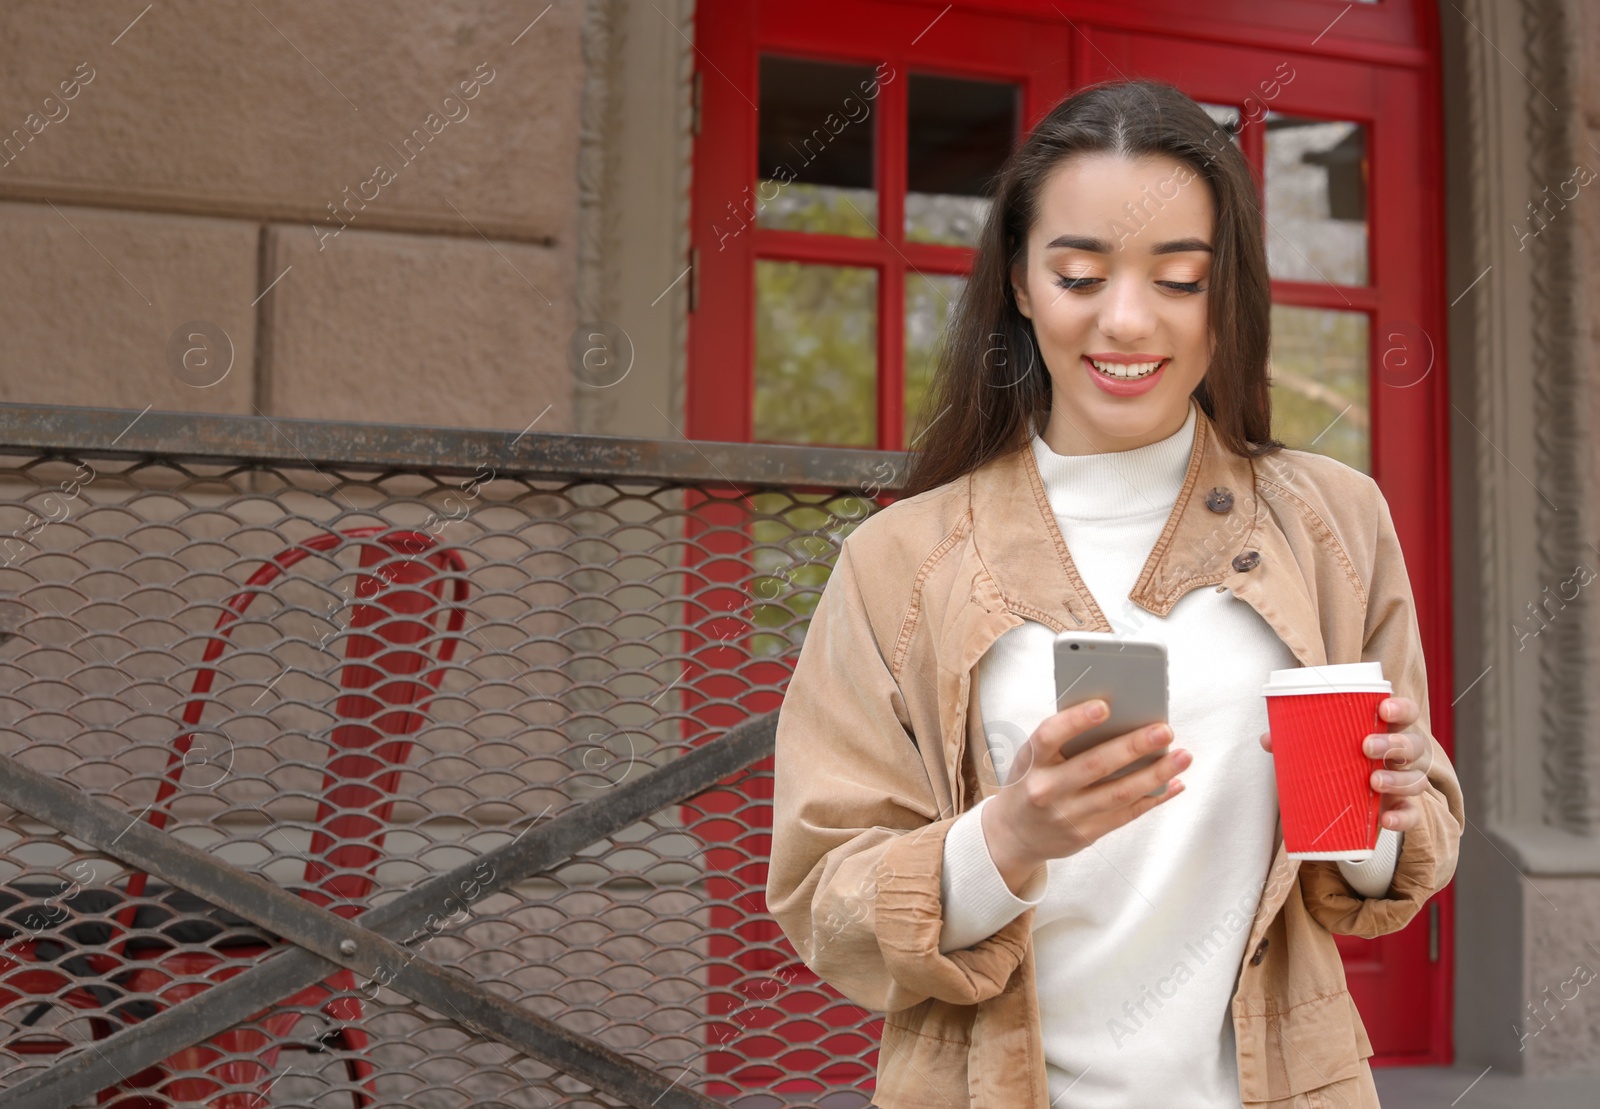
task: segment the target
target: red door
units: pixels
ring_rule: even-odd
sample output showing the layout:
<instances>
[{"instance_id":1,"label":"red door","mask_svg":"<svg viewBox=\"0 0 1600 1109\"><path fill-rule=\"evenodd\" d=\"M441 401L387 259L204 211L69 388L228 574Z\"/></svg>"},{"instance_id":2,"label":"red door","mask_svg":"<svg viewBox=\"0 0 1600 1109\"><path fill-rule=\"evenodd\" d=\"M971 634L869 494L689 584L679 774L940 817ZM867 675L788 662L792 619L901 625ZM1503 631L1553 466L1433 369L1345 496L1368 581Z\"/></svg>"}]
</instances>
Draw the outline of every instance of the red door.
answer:
<instances>
[{"instance_id":1,"label":"red door","mask_svg":"<svg viewBox=\"0 0 1600 1109\"><path fill-rule=\"evenodd\" d=\"M1386 65L1271 47L1250 47L1089 26L1079 46L1084 81L1134 76L1166 79L1229 121L1262 186L1274 305L1273 386L1276 430L1290 445L1325 452L1374 475L1392 508L1416 596L1429 665L1432 720L1442 743L1450 750L1448 612L1448 462L1444 353L1429 337L1443 335L1441 165L1437 106L1428 67ZM1405 930L1372 941L1339 935L1348 980L1381 1064L1443 1063L1449 1061L1450 962L1445 943L1452 891L1446 890Z\"/></svg>"},{"instance_id":2,"label":"red door","mask_svg":"<svg viewBox=\"0 0 1600 1109\"><path fill-rule=\"evenodd\" d=\"M1447 468L1442 211L1424 199L1443 191L1436 35L1431 13L1404 0L1349 4L1323 0L1218 0L1203 10L1183 0L1000 0L966 3L702 0L696 21L700 115L692 220L696 289L690 336L689 437L903 450L916 444L914 419L940 331L970 266L971 230L985 209L984 182L1022 132L1071 89L1112 77L1167 79L1203 103L1255 167L1263 198L1274 298L1274 431L1292 446L1324 452L1374 475L1391 505L1412 578L1429 666L1433 730L1451 750ZM1450 1062L1451 892L1447 890L1405 931L1370 942L1338 937L1352 989L1376 1049L1375 1065ZM790 1043L824 1043L830 1027L866 1017L846 1006L802 1020L830 992L796 960L778 969L786 984L772 1005L796 1018L771 1033Z\"/></svg>"}]
</instances>

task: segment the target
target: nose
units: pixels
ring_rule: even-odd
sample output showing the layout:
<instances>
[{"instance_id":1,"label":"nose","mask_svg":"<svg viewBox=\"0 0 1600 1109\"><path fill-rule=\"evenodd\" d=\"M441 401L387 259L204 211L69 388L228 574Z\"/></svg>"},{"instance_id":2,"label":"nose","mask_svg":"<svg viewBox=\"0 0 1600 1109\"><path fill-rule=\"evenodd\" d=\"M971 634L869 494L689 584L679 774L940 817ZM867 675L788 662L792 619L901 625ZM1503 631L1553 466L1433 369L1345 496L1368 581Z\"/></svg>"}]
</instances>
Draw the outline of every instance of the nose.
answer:
<instances>
[{"instance_id":1,"label":"nose","mask_svg":"<svg viewBox=\"0 0 1600 1109\"><path fill-rule=\"evenodd\" d=\"M1131 277L1109 279L1106 295L1102 300L1099 326L1102 333L1109 340L1122 345L1130 345L1149 336L1154 329L1156 314L1150 298L1156 294L1139 280Z\"/></svg>"}]
</instances>

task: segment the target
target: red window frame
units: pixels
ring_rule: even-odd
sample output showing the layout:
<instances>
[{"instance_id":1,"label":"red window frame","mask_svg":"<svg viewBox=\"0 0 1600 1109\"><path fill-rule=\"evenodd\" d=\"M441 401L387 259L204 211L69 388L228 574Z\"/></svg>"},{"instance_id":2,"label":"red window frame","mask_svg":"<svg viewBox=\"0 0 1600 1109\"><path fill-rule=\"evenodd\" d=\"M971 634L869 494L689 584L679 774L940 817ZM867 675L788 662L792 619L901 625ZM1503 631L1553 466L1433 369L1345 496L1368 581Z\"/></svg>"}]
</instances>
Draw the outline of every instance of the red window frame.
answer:
<instances>
[{"instance_id":1,"label":"red window frame","mask_svg":"<svg viewBox=\"0 0 1600 1109\"><path fill-rule=\"evenodd\" d=\"M904 327L906 274L967 275L971 267L972 249L906 240L904 228L908 75L916 71L1012 83L1020 88L1019 119L1033 121L1067 88L1064 63L1071 29L1064 23L1035 33L1017 34L1026 21L962 10L950 11L914 46L910 39L940 11L915 5L831 3L791 6L713 0L700 8L701 59L717 59L699 70L700 135L696 145L694 203L695 305L691 325L688 437L752 442L754 399L754 268L756 259L870 267L877 271L877 447L900 450L904 429ZM761 53L890 67L871 106L879 198L879 237L815 234L761 227L738 210L755 195L757 73Z\"/></svg>"}]
</instances>

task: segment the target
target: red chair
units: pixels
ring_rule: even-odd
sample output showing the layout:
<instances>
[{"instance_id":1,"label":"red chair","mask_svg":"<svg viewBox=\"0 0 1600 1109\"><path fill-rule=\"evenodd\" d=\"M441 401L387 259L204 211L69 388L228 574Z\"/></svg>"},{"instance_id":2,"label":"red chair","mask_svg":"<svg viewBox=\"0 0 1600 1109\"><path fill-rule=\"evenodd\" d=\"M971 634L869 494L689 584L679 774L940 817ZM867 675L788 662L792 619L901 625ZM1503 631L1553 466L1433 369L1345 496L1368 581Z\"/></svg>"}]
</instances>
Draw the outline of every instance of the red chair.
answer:
<instances>
[{"instance_id":1,"label":"red chair","mask_svg":"<svg viewBox=\"0 0 1600 1109\"><path fill-rule=\"evenodd\" d=\"M301 896L347 918L360 915L371 892L397 787L432 691L437 690L464 623L468 586L463 558L423 533L376 526L316 536L283 551L253 574L245 589L230 599L207 648L182 720L186 728L197 729L223 652L235 624L262 590L307 555L361 539L358 581L347 638L331 742ZM257 938L227 937L212 945L215 952L176 949L248 924L179 890L141 905L149 875L132 874L125 893L91 888L59 906L65 923L45 938L14 939L0 947L0 1010L42 995L91 1013L90 1032L96 1040L240 973L277 946ZM227 1087L263 1087L273 1078L281 1050L305 1046L287 1040L305 1010L321 1009L335 1028L318 1039L356 1054L367 1047L353 972L345 969L263 1012L247 1027L233 1029L185 1050L99 1094L99 1102L120 1109L153 1109L173 1103L202 1104L212 1109L256 1109L266 1102L256 1093L227 1092ZM157 829L167 825L166 803L178 789L197 731L186 731L177 740L147 819ZM76 1045L57 1035L23 1035L4 1046L19 1055L55 1055ZM372 1063L352 1056L346 1063L358 1108L376 1098ZM41 892L16 885L0 902L9 919L23 921ZM155 934L152 929L182 912L191 918ZM44 1000L22 1023L33 1024L52 1004ZM442 605L449 610L443 635L435 625ZM134 1092L159 1087L159 1099ZM442 598L446 583L454 586L449 602Z\"/></svg>"}]
</instances>

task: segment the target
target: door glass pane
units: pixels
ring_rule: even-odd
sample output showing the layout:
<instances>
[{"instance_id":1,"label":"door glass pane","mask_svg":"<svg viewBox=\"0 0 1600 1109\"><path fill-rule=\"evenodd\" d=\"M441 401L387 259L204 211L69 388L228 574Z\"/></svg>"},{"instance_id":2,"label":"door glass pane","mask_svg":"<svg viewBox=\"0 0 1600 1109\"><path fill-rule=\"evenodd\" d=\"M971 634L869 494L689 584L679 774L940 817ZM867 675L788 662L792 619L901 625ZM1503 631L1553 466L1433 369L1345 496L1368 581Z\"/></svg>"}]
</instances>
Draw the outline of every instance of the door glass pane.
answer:
<instances>
[{"instance_id":1,"label":"door glass pane","mask_svg":"<svg viewBox=\"0 0 1600 1109\"><path fill-rule=\"evenodd\" d=\"M876 269L760 260L756 264L756 361L753 432L755 441L876 448Z\"/></svg>"},{"instance_id":2,"label":"door glass pane","mask_svg":"<svg viewBox=\"0 0 1600 1109\"><path fill-rule=\"evenodd\" d=\"M924 412L924 405L939 351L945 340L952 308L958 301L966 280L960 276L908 274L906 282L905 381L905 441L899 449L914 449L915 439L941 414Z\"/></svg>"},{"instance_id":3,"label":"door glass pane","mask_svg":"<svg viewBox=\"0 0 1600 1109\"><path fill-rule=\"evenodd\" d=\"M910 75L907 129L907 193L905 205L905 235L912 241L974 246L989 208L993 179L1011 150L1018 128L1018 91L1015 85L926 74Z\"/></svg>"},{"instance_id":4,"label":"door glass pane","mask_svg":"<svg viewBox=\"0 0 1600 1109\"><path fill-rule=\"evenodd\" d=\"M877 213L873 151L878 86L873 66L837 64L764 55L760 60L759 124L755 195L730 199L732 208L716 217L742 224L753 207L759 227L862 236L876 235Z\"/></svg>"},{"instance_id":5,"label":"door glass pane","mask_svg":"<svg viewBox=\"0 0 1600 1109\"><path fill-rule=\"evenodd\" d=\"M1355 122L1318 120L1285 115L1268 110L1265 117L1265 187L1269 267L1272 278L1363 285L1368 283L1367 181L1368 175L1366 128Z\"/></svg>"},{"instance_id":6,"label":"door glass pane","mask_svg":"<svg viewBox=\"0 0 1600 1109\"><path fill-rule=\"evenodd\" d=\"M1364 472L1370 472L1370 427L1368 345L1369 320L1366 313L1272 306L1271 392L1274 436L1290 447L1326 454Z\"/></svg>"}]
</instances>

